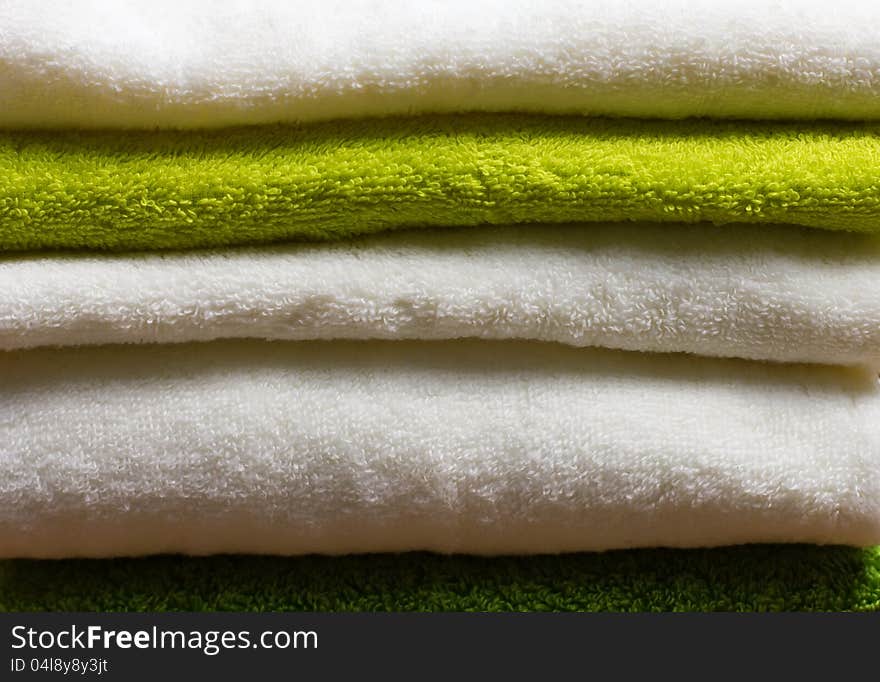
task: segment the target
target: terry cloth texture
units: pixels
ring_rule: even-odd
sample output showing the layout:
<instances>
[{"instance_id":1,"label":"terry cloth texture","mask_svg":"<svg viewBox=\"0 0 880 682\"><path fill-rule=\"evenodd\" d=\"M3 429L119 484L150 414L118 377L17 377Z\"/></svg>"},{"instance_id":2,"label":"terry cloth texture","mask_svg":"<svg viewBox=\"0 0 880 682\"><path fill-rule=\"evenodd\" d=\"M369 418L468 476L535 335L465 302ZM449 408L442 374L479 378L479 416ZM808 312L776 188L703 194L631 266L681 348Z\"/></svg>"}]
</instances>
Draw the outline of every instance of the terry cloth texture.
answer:
<instances>
[{"instance_id":1,"label":"terry cloth texture","mask_svg":"<svg viewBox=\"0 0 880 682\"><path fill-rule=\"evenodd\" d=\"M0 126L194 127L298 121L418 112L519 111L648 117L732 116L750 118L880 118L880 6L871 0L838 0L830 12L826 0L590 0L321 0L263 0L259 3L230 0L77 0L4 0L0 5Z\"/></svg>"},{"instance_id":2,"label":"terry cloth texture","mask_svg":"<svg viewBox=\"0 0 880 682\"><path fill-rule=\"evenodd\" d=\"M292 339L529 339L647 351L684 351L705 355L802 362L880 365L880 302L875 289L880 277L880 240L878 236L787 227L739 226L729 229L703 225L598 224L475 228L389 233L346 242L168 254L102 255L74 254L0 258L0 350L50 345L206 341L222 338Z\"/></svg>"},{"instance_id":3,"label":"terry cloth texture","mask_svg":"<svg viewBox=\"0 0 880 682\"><path fill-rule=\"evenodd\" d=\"M290 558L229 556L205 558L159 557L140 559L43 561L19 560L0 562L0 611L453 611L880 611L880 550L790 545L737 547L706 550L643 550L555 556L487 558L420 554Z\"/></svg>"},{"instance_id":4,"label":"terry cloth texture","mask_svg":"<svg viewBox=\"0 0 880 682\"><path fill-rule=\"evenodd\" d=\"M484 554L523 554L655 546L697 547L757 542L809 542L866 546L880 543L880 388L875 373L865 370L566 348L552 343L464 342L243 342L16 351L0 355L0 556L10 558L96 557L172 553L327 554L415 550Z\"/></svg>"},{"instance_id":5,"label":"terry cloth texture","mask_svg":"<svg viewBox=\"0 0 880 682\"><path fill-rule=\"evenodd\" d=\"M200 132L0 133L0 250L61 248L140 249L232 245L296 238L329 239L401 227L624 220L792 223L834 229L880 231L880 128L865 124L789 124L694 121L671 122L504 115L475 115L339 122L303 127L272 127Z\"/></svg>"}]
</instances>

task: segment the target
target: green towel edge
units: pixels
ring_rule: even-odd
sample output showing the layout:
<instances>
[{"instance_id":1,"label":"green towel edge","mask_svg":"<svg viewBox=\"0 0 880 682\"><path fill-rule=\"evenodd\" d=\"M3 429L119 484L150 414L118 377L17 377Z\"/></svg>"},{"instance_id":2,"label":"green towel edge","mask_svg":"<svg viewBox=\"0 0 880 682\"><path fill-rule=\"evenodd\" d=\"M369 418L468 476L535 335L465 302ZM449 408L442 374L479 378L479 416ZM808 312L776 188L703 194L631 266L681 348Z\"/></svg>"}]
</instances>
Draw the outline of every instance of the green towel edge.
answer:
<instances>
[{"instance_id":1,"label":"green towel edge","mask_svg":"<svg viewBox=\"0 0 880 682\"><path fill-rule=\"evenodd\" d=\"M80 560L7 560L0 562L0 611L616 611L880 611L880 547L868 549L795 545L758 545L700 550L655 549L551 556L489 558L418 553L332 557L312 556L293 558L244 556L189 557L165 556L134 559Z\"/></svg>"},{"instance_id":2,"label":"green towel edge","mask_svg":"<svg viewBox=\"0 0 880 682\"><path fill-rule=\"evenodd\" d=\"M303 126L264 126L208 131L92 131L0 132L0 251L62 249L133 250L214 247L296 240L329 240L399 228L606 221L791 223L814 227L874 232L880 230L880 128L877 124L733 122L701 120L658 121L508 114L472 114L341 121Z\"/></svg>"}]
</instances>

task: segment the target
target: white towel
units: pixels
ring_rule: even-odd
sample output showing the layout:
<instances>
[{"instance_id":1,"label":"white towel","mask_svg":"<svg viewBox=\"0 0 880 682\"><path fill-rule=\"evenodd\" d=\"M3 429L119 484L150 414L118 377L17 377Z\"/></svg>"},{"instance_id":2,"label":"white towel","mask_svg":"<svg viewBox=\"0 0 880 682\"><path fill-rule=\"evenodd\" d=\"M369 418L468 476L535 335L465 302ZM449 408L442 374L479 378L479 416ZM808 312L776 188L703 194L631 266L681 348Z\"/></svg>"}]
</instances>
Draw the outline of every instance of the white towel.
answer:
<instances>
[{"instance_id":1,"label":"white towel","mask_svg":"<svg viewBox=\"0 0 880 682\"><path fill-rule=\"evenodd\" d=\"M284 554L424 550L486 554L552 552L650 546L692 547L757 542L880 544L880 387L868 370L578 349L527 342L240 342L19 351L0 353L0 557L49 557L236 552Z\"/></svg>"},{"instance_id":2,"label":"white towel","mask_svg":"<svg viewBox=\"0 0 880 682\"><path fill-rule=\"evenodd\" d=\"M647 351L681 351L714 356L880 366L880 239L873 236L791 228L600 224L404 232L333 244L170 254L31 256L0 259L0 349L79 344L206 341L219 338L312 339L383 339L519 338Z\"/></svg>"},{"instance_id":3,"label":"white towel","mask_svg":"<svg viewBox=\"0 0 880 682\"><path fill-rule=\"evenodd\" d=\"M676 117L709 115L760 118L880 118L880 2L863 0L695 0L263 0L258 3L241 0L1 0L0 5L0 126L214 126L434 111L487 110Z\"/></svg>"}]
</instances>

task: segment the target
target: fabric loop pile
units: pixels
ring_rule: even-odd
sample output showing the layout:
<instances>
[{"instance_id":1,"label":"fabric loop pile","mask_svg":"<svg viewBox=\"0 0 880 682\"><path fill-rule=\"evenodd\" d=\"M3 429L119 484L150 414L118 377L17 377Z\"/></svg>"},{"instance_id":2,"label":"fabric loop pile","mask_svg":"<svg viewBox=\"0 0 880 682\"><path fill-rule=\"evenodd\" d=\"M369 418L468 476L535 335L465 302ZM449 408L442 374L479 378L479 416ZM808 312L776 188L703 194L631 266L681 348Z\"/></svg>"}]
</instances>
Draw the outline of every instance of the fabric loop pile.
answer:
<instances>
[{"instance_id":1,"label":"fabric loop pile","mask_svg":"<svg viewBox=\"0 0 880 682\"><path fill-rule=\"evenodd\" d=\"M841 551L876 564L880 519L880 4L842 0L831 13L819 0L745 0L723 6L703 0L548 0L173 2L165 0L69 3L0 1L0 560L0 604L33 604L2 583L20 559L126 559L176 553L185 567L215 555L331 556L420 552L454 555L450 559L400 555L401 567L513 554L518 562L583 562L584 552L629 551L670 566L670 548L690 551L720 574L735 552L789 556L796 543L825 575ZM814 607L873 608L880 604L880 578L857 603L827 599ZM755 590L742 608L809 608Z\"/></svg>"}]
</instances>

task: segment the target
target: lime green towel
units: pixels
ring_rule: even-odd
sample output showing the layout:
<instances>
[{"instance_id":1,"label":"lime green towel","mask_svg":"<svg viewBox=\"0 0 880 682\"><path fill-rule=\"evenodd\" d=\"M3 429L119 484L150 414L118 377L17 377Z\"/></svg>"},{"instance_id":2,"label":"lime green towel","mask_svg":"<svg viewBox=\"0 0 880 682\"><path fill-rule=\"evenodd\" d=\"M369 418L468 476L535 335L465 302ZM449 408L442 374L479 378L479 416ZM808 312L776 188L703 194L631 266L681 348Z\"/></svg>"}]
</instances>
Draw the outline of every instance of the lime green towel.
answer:
<instances>
[{"instance_id":1,"label":"lime green towel","mask_svg":"<svg viewBox=\"0 0 880 682\"><path fill-rule=\"evenodd\" d=\"M0 611L198 611L209 610L266 611L276 610L323 611L479 610L484 611L649 611L793 611L880 610L880 549L858 550L847 547L787 546L751 546L706 550L644 550L521 558L452 557L426 554L288 558L223 556L208 558L157 557L145 559L34 561L0 561Z\"/></svg>"},{"instance_id":2,"label":"lime green towel","mask_svg":"<svg viewBox=\"0 0 880 682\"><path fill-rule=\"evenodd\" d=\"M303 127L261 127L202 132L17 132L0 134L0 251L58 248L129 249L180 248L266 242L288 239L327 239L408 226L466 226L487 223L560 222L601 220L790 222L827 229L880 230L880 126L864 124L812 124L638 121L515 115L456 115L326 123Z\"/></svg>"}]
</instances>

